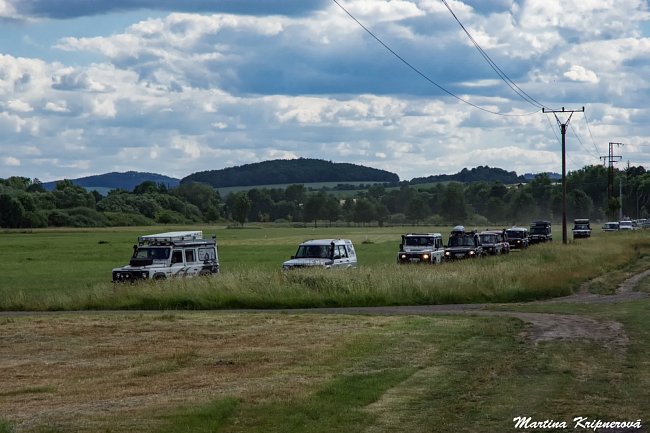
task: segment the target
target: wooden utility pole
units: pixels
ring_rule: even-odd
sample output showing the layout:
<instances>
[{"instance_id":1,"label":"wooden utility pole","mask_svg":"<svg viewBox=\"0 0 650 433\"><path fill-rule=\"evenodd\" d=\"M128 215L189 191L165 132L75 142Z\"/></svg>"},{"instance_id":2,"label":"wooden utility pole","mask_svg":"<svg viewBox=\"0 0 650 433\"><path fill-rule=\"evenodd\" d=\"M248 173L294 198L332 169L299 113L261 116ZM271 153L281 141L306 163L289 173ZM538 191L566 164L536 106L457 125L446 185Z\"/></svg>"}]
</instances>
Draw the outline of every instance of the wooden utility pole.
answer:
<instances>
[{"instance_id":1,"label":"wooden utility pole","mask_svg":"<svg viewBox=\"0 0 650 433\"><path fill-rule=\"evenodd\" d=\"M560 127L560 131L562 136L562 240L563 244L567 244L567 223L566 219L567 209L567 201L566 196L567 196L566 173L566 129L574 112L584 112L584 107L580 110L566 110L563 106L561 110L547 110L542 107L542 113L553 113ZM556 113L569 113L569 116L565 123L561 122Z\"/></svg>"}]
</instances>

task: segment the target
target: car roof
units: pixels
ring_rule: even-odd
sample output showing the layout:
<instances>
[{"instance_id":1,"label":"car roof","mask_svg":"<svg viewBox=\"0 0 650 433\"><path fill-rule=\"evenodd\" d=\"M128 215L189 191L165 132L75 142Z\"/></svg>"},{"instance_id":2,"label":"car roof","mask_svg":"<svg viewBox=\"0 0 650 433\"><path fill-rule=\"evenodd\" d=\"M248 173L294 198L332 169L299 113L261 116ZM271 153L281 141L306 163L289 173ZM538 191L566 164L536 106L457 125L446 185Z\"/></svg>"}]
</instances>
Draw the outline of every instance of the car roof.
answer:
<instances>
[{"instance_id":1,"label":"car roof","mask_svg":"<svg viewBox=\"0 0 650 433\"><path fill-rule=\"evenodd\" d=\"M442 237L441 233L408 233L404 236L421 236L438 237Z\"/></svg>"},{"instance_id":2,"label":"car roof","mask_svg":"<svg viewBox=\"0 0 650 433\"><path fill-rule=\"evenodd\" d=\"M301 243L300 245L328 245L332 243L339 244L351 244L352 242L351 240L347 239L335 239L331 238L333 239L315 239L307 240Z\"/></svg>"}]
</instances>

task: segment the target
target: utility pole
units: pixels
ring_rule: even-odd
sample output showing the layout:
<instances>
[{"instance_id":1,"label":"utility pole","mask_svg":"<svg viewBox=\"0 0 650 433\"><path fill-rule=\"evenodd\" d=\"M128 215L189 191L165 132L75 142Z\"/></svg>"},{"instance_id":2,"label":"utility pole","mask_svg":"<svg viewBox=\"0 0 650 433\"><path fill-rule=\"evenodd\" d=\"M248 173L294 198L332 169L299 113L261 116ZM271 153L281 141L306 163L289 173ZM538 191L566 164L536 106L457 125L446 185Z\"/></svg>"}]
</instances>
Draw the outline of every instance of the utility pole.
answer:
<instances>
[{"instance_id":1,"label":"utility pole","mask_svg":"<svg viewBox=\"0 0 650 433\"><path fill-rule=\"evenodd\" d=\"M623 143L615 142L609 142L609 152L608 156L603 156L599 157L604 161L608 162L608 206L614 196L614 168L613 164L621 160L622 156L618 155L614 155L613 148L615 144L618 147L625 145ZM611 218L615 215L610 214Z\"/></svg>"},{"instance_id":2,"label":"utility pole","mask_svg":"<svg viewBox=\"0 0 650 433\"><path fill-rule=\"evenodd\" d=\"M566 110L563 106L561 110L547 110L542 107L542 113L553 113L559 125L562 138L562 240L563 244L567 244L567 223L566 219L567 209L567 203L566 164L566 129L574 112L585 112L584 107L580 110ZM570 113L568 118L565 123L561 122L556 113Z\"/></svg>"},{"instance_id":3,"label":"utility pole","mask_svg":"<svg viewBox=\"0 0 650 433\"><path fill-rule=\"evenodd\" d=\"M608 156L603 156L599 157L604 161L608 162L608 199L610 199L614 196L613 192L614 184L614 168L613 164L621 160L622 156L618 155L614 155L613 146L616 145L619 147L624 145L623 143L615 142L609 142L609 152Z\"/></svg>"}]
</instances>

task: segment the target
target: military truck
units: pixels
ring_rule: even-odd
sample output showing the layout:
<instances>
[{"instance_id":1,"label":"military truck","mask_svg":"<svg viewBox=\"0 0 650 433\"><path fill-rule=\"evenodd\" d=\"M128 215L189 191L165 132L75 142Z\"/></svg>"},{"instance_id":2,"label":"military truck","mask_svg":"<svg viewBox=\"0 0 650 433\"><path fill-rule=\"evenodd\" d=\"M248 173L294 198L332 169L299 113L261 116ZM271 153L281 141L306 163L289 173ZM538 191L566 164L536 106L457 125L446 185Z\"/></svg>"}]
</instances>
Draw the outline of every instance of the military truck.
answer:
<instances>
[{"instance_id":1,"label":"military truck","mask_svg":"<svg viewBox=\"0 0 650 433\"><path fill-rule=\"evenodd\" d=\"M133 253L129 264L112 270L112 278L113 282L166 279L172 277L186 277L210 275L219 273L219 262L217 249L216 236L210 239L203 239L203 231L175 231L142 236L138 237L138 244L133 246Z\"/></svg>"},{"instance_id":2,"label":"military truck","mask_svg":"<svg viewBox=\"0 0 650 433\"><path fill-rule=\"evenodd\" d=\"M402 241L399 246L399 251L397 254L397 264L415 263L436 264L443 262L444 257L444 249L441 233L409 233L402 236Z\"/></svg>"}]
</instances>

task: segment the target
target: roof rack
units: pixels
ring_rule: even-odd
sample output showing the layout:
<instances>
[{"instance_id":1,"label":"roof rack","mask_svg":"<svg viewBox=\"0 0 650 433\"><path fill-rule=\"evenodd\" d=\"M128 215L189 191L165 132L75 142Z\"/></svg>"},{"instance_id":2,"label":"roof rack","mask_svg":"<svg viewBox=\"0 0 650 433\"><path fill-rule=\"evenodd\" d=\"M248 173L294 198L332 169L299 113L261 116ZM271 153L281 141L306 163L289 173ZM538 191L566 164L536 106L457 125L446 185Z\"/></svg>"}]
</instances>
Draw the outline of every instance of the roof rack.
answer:
<instances>
[{"instance_id":1,"label":"roof rack","mask_svg":"<svg viewBox=\"0 0 650 433\"><path fill-rule=\"evenodd\" d=\"M171 245L176 243L199 240L203 240L203 235L202 231L178 231L174 232L170 232L148 235L138 237L138 241L139 245Z\"/></svg>"}]
</instances>

